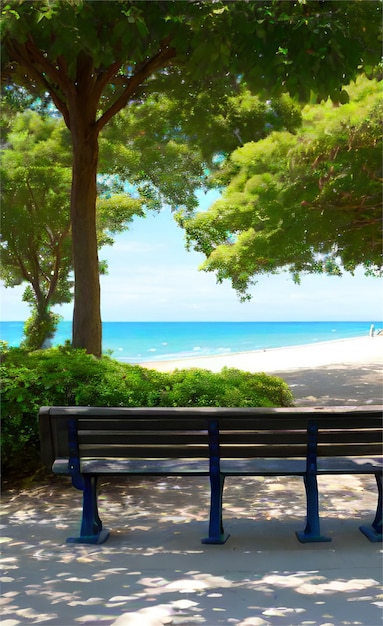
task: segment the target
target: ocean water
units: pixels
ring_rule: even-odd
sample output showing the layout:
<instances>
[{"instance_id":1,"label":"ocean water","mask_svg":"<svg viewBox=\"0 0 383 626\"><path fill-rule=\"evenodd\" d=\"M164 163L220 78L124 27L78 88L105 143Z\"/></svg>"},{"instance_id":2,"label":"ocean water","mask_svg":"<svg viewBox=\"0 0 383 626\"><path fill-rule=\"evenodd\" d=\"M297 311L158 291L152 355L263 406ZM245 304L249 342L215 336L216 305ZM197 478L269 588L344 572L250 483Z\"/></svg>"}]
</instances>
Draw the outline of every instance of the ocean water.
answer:
<instances>
[{"instance_id":1,"label":"ocean water","mask_svg":"<svg viewBox=\"0 0 383 626\"><path fill-rule=\"evenodd\" d=\"M383 328L383 322L371 321L345 322L340 321L328 322L103 322L103 351L111 354L113 358L134 364L150 361L179 359L193 357L214 356L240 352L292 346L344 339L368 335L372 323L376 328ZM0 338L11 346L18 346L22 338L23 322L0 322ZM71 338L71 322L60 322L52 345L60 345Z\"/></svg>"}]
</instances>

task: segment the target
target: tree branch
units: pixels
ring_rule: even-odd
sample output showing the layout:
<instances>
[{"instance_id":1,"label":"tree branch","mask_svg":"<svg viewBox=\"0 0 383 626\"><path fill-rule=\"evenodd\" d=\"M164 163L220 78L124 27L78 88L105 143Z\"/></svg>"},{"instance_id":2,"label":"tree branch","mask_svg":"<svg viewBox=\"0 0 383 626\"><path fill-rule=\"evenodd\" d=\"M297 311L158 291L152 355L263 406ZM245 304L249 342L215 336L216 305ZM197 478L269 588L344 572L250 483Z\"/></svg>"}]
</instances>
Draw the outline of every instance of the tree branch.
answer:
<instances>
[{"instance_id":1,"label":"tree branch","mask_svg":"<svg viewBox=\"0 0 383 626\"><path fill-rule=\"evenodd\" d=\"M17 249L15 245L13 247L13 252L16 259L15 265L14 266L18 268L20 271L26 282L30 282L30 277L23 261L22 257L17 253Z\"/></svg>"},{"instance_id":2,"label":"tree branch","mask_svg":"<svg viewBox=\"0 0 383 626\"><path fill-rule=\"evenodd\" d=\"M13 40L9 40L7 44L15 61L24 69L31 80L35 80L41 87L49 92L56 107L61 113L68 128L70 128L70 124L69 111L63 99L59 96L54 87L37 68L34 64L35 62L28 50L25 44L19 44ZM47 62L45 62L46 66L54 70L58 74L60 73ZM70 86L70 80L66 83ZM48 70L47 73L49 75Z\"/></svg>"},{"instance_id":3,"label":"tree branch","mask_svg":"<svg viewBox=\"0 0 383 626\"><path fill-rule=\"evenodd\" d=\"M121 61L117 61L112 64L104 71L100 71L97 77L94 91L94 95L97 99L99 101L103 91L106 86L115 75L121 66Z\"/></svg>"},{"instance_id":4,"label":"tree branch","mask_svg":"<svg viewBox=\"0 0 383 626\"><path fill-rule=\"evenodd\" d=\"M25 281L31 284L35 294L37 301L41 298L41 293L40 286L38 280L34 271L28 272L26 267L21 256L15 251L15 252L20 270L25 279ZM35 265L35 255L31 255L33 256L29 256L29 260L31 261L32 265ZM33 268L35 271L36 267Z\"/></svg>"},{"instance_id":5,"label":"tree branch","mask_svg":"<svg viewBox=\"0 0 383 626\"><path fill-rule=\"evenodd\" d=\"M71 83L67 76L53 65L38 47L34 42L30 35L24 46L29 58L31 64L41 66L52 81L57 84L63 93L67 92L71 88Z\"/></svg>"},{"instance_id":6,"label":"tree branch","mask_svg":"<svg viewBox=\"0 0 383 626\"><path fill-rule=\"evenodd\" d=\"M142 66L138 72L128 79L128 85L118 99L112 104L110 108L106 110L96 123L97 132L99 132L113 116L126 106L129 100L137 90L144 80L157 70L166 66L170 60L176 56L176 49L169 47L165 47L158 52L155 56L150 59Z\"/></svg>"}]
</instances>

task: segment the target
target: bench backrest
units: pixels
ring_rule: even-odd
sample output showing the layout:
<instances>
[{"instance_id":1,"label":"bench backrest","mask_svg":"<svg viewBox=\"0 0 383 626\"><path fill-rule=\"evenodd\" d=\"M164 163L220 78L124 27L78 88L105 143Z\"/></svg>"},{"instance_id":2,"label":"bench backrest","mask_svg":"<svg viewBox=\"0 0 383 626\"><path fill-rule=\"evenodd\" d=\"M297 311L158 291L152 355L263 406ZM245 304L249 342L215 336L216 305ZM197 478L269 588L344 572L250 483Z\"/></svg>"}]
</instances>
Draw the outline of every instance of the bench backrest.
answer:
<instances>
[{"instance_id":1,"label":"bench backrest","mask_svg":"<svg viewBox=\"0 0 383 626\"><path fill-rule=\"evenodd\" d=\"M80 458L209 458L209 443L218 435L221 458L305 458L307 451L307 429L318 428L318 456L355 456L380 455L382 451L382 406L362 407L291 408L171 408L41 407L39 417L42 462L50 468L56 459L70 457L68 430L76 428Z\"/></svg>"}]
</instances>

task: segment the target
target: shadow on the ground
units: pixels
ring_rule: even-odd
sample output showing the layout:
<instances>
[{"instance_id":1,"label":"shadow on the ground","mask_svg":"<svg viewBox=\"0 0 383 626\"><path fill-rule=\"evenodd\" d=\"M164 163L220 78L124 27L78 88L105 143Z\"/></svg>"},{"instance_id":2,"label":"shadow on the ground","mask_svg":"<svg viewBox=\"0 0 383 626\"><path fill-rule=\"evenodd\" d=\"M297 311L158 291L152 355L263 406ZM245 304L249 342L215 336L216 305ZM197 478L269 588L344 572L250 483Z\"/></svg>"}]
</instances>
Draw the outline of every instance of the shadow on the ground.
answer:
<instances>
[{"instance_id":1,"label":"shadow on the ground","mask_svg":"<svg viewBox=\"0 0 383 626\"><path fill-rule=\"evenodd\" d=\"M273 373L286 381L292 392L297 406L325 406L383 404L383 373L381 363L370 365L337 365L323 366L319 368L303 369Z\"/></svg>"},{"instance_id":2,"label":"shadow on the ground","mask_svg":"<svg viewBox=\"0 0 383 626\"><path fill-rule=\"evenodd\" d=\"M224 546L203 546L199 540L207 534L207 513L209 506L208 480L193 478L113 480L104 481L101 488L101 512L104 523L112 531L109 541L101 546L67 545L64 539L78 530L82 496L64 479L20 491L10 491L3 497L2 524L3 569L2 582L2 626L27 624L108 626L158 626L164 624L218 626L280 626L360 624L370 626L379 623L381 599L379 585L381 562L377 545L369 543L358 530L359 523L371 523L376 503L376 488L372 477L320 477L321 502L323 531L333 537L333 543L302 545L297 542L293 531L304 527L305 499L301 478L247 478L228 480L225 490L225 527L232 535Z\"/></svg>"}]
</instances>

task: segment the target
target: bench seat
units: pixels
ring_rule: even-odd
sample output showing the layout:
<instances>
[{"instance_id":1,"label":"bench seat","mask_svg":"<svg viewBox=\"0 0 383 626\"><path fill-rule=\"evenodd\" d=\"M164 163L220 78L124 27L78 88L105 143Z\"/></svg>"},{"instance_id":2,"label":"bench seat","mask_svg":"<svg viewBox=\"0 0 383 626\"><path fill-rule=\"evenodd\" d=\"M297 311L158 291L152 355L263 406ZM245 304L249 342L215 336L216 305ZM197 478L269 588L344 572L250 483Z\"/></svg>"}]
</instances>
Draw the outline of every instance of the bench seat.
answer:
<instances>
[{"instance_id":1,"label":"bench seat","mask_svg":"<svg viewBox=\"0 0 383 626\"><path fill-rule=\"evenodd\" d=\"M163 459L159 460L149 459L82 459L80 463L81 474L105 476L109 475L170 476L180 476L184 475L199 476L210 476L209 461L195 461L188 459ZM304 476L306 472L306 458L300 459L225 459L220 462L220 473L225 476ZM374 474L380 466L380 458L344 458L322 457L317 460L317 475L368 474ZM57 459L54 463L52 469L52 473L71 476L68 459Z\"/></svg>"}]
</instances>

